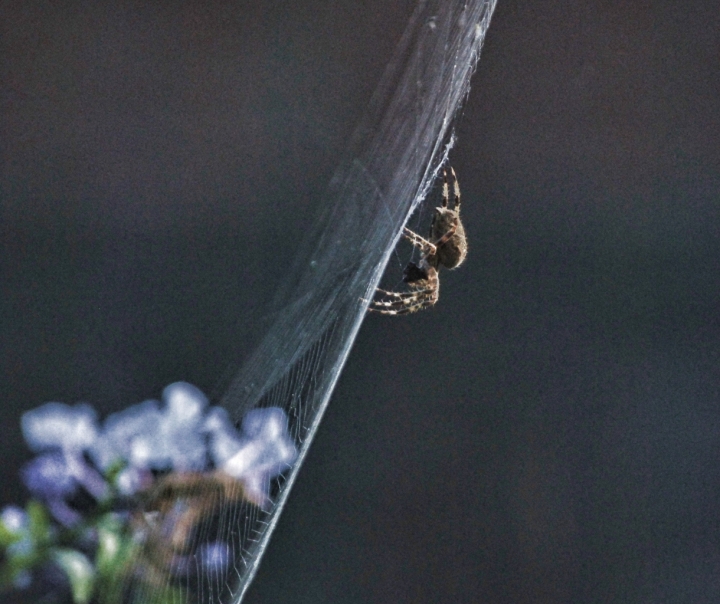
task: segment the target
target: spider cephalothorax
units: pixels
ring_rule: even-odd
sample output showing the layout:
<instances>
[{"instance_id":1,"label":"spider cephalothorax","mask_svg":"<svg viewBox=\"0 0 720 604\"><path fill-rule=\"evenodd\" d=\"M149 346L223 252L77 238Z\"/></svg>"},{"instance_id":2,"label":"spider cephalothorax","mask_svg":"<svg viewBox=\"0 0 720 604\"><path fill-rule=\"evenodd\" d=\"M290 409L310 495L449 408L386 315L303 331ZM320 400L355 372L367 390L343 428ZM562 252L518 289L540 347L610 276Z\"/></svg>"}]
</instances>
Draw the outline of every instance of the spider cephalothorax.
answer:
<instances>
[{"instance_id":1,"label":"spider cephalothorax","mask_svg":"<svg viewBox=\"0 0 720 604\"><path fill-rule=\"evenodd\" d=\"M452 269L460 265L465 259L467 252L467 244L465 232L460 219L460 205L461 197L459 185L454 170L450 168L453 180L454 206L449 208L449 189L447 171L443 170L443 183L442 206L435 209L430 231L430 240L425 239L407 228L404 229L404 235L412 244L420 249L422 255L418 263L411 262L406 267L403 274L403 281L409 285L409 292L394 292L378 289L386 298L370 303L369 310L391 315L408 314L434 305L439 297L439 286L438 269L442 266Z\"/></svg>"}]
</instances>

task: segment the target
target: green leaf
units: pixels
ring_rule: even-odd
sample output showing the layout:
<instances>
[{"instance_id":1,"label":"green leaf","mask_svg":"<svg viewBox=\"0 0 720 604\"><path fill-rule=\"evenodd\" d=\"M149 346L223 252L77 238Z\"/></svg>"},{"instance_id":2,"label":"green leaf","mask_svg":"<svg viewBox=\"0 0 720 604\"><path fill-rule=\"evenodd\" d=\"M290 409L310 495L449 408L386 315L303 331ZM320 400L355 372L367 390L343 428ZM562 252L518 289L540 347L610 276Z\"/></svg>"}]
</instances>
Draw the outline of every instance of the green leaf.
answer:
<instances>
[{"instance_id":1,"label":"green leaf","mask_svg":"<svg viewBox=\"0 0 720 604\"><path fill-rule=\"evenodd\" d=\"M51 551L51 559L62 568L69 578L73 597L74 604L88 604L93 593L95 578L95 571L93 566L86 556L80 552L72 549L60 549L58 548Z\"/></svg>"},{"instance_id":2,"label":"green leaf","mask_svg":"<svg viewBox=\"0 0 720 604\"><path fill-rule=\"evenodd\" d=\"M9 531L1 521L0 524L0 547L5 548L15 542L20 540L22 536L18 533Z\"/></svg>"},{"instance_id":3,"label":"green leaf","mask_svg":"<svg viewBox=\"0 0 720 604\"><path fill-rule=\"evenodd\" d=\"M139 544L133 539L133 535L128 533L127 528L117 516L111 513L100 518L97 523L98 547L96 558L96 565L98 573L105 576L116 575L125 571L127 566L138 556Z\"/></svg>"},{"instance_id":4,"label":"green leaf","mask_svg":"<svg viewBox=\"0 0 720 604\"><path fill-rule=\"evenodd\" d=\"M104 473L104 475L109 484L115 489L117 489L117 478L124 469L128 466L128 462L122 459L118 459L110 465Z\"/></svg>"},{"instance_id":5,"label":"green leaf","mask_svg":"<svg viewBox=\"0 0 720 604\"><path fill-rule=\"evenodd\" d=\"M30 500L27 505L26 509L29 521L29 530L32 537L33 541L38 542L46 541L49 535L50 525L49 515L44 505L36 500Z\"/></svg>"},{"instance_id":6,"label":"green leaf","mask_svg":"<svg viewBox=\"0 0 720 604\"><path fill-rule=\"evenodd\" d=\"M100 517L96 523L98 540L98 547L95 560L96 572L95 601L99 604L115 604L126 601L123 597L128 577L135 569L142 545L134 539L126 524L115 513L109 513Z\"/></svg>"},{"instance_id":7,"label":"green leaf","mask_svg":"<svg viewBox=\"0 0 720 604\"><path fill-rule=\"evenodd\" d=\"M96 565L99 573L103 574L112 568L120 557L124 548L124 539L122 533L122 526L120 522L109 514L100 519L97 524L98 540L98 549L96 557Z\"/></svg>"}]
</instances>

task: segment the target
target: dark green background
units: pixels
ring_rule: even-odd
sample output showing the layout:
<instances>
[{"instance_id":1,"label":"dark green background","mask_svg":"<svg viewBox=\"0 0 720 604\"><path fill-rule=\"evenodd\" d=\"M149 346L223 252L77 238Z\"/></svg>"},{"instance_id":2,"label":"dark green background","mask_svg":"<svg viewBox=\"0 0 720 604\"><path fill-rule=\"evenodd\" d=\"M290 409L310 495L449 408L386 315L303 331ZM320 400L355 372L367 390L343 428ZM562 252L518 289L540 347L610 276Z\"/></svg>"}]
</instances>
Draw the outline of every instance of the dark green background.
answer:
<instances>
[{"instance_id":1,"label":"dark green background","mask_svg":"<svg viewBox=\"0 0 720 604\"><path fill-rule=\"evenodd\" d=\"M436 309L407 318L368 317L246 603L696 603L720 601L720 285L720 17L715 0L678 1L500 0L467 104L457 125L459 142L451 158L463 186L471 255L460 271L442 274L442 297ZM21 412L49 400L90 401L105 413L156 395L169 381L189 380L216 398L268 326L266 312L349 138L414 8L414 1L204 2L0 2L0 456L1 504L25 500L17 469L29 457L18 431ZM398 283L405 256L391 259L389 284Z\"/></svg>"}]
</instances>

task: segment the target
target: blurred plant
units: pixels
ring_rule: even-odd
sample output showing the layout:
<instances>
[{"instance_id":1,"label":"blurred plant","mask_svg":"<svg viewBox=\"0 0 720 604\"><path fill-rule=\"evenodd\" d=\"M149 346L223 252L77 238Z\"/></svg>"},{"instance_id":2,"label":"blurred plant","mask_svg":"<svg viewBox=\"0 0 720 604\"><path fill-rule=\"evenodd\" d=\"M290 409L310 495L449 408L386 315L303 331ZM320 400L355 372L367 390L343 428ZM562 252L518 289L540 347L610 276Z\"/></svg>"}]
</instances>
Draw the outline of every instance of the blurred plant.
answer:
<instances>
[{"instance_id":1,"label":"blurred plant","mask_svg":"<svg viewBox=\"0 0 720 604\"><path fill-rule=\"evenodd\" d=\"M23 509L9 505L0 514L0 589L27 589L39 586L54 594L51 601L61 601L63 591L73 604L107 604L187 601L188 595L177 579L191 573L224 571L232 562L230 546L221 540L201 537L191 550L188 543L202 521L226 504L248 504L263 509L270 505L270 481L293 465L298 452L289 432L286 413L277 407L255 409L245 414L238 432L223 407L208 407L207 398L193 385L177 382L164 389L161 401L149 400L109 416L100 428L95 411L87 404L48 403L22 415L22 430L29 447L39 455L21 469L21 478L33 497ZM128 589L128 585L141 583L141 589Z\"/></svg>"}]
</instances>

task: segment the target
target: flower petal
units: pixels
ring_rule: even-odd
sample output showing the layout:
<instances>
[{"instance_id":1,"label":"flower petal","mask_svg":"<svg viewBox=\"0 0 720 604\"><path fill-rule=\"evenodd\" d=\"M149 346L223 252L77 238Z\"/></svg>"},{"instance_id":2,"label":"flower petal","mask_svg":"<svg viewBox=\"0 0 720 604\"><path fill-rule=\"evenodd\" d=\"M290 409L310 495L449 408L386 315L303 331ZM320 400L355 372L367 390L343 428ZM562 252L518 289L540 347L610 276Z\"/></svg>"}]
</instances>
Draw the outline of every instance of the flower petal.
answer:
<instances>
[{"instance_id":1,"label":"flower petal","mask_svg":"<svg viewBox=\"0 0 720 604\"><path fill-rule=\"evenodd\" d=\"M81 451L89 448L95 443L98 433L96 422L98 418L93 408L86 404L78 404L72 407L63 403L51 402L23 414L21 421L23 434L32 451L41 451L52 448Z\"/></svg>"}]
</instances>

